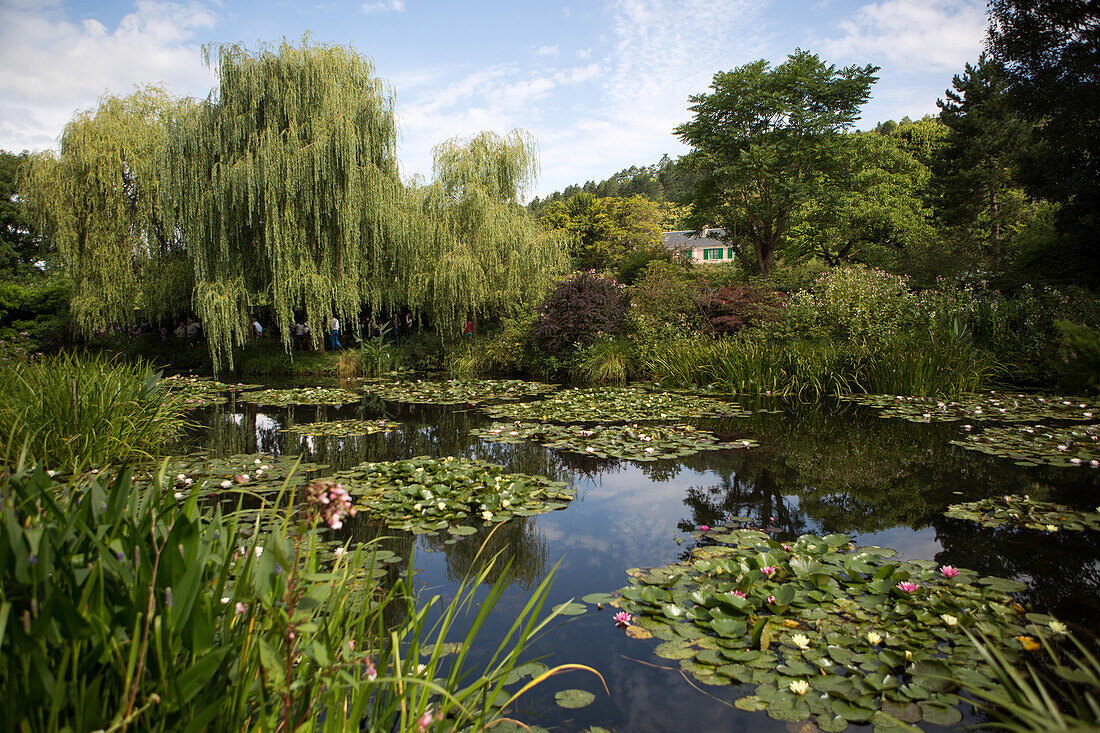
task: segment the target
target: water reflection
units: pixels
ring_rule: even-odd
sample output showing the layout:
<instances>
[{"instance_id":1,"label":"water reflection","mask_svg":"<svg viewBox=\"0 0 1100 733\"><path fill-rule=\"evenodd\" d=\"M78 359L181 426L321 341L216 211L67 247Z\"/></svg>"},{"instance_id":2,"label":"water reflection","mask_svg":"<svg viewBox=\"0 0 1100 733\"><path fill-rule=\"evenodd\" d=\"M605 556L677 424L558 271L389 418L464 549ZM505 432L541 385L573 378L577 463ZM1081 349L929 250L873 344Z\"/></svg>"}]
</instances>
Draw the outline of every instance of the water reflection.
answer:
<instances>
[{"instance_id":1,"label":"water reflection","mask_svg":"<svg viewBox=\"0 0 1100 733\"><path fill-rule=\"evenodd\" d=\"M514 578L494 617L504 630L535 585L560 561L550 603L624 586L627 568L666 564L686 557L691 541L684 543L684 534L728 516L745 516L784 539L806 532L852 534L859 542L895 546L904 554L1018 579L1028 586L1019 599L1031 609L1049 612L1094 631L1100 630L1100 536L1096 533L993 532L941 514L949 503L1016 492L1082 507L1096 506L1100 471L1044 466L1025 469L1005 460L948 445L962 430L955 424L918 424L879 418L873 410L853 404L789 405L780 413L759 412L747 418L695 421L725 440L744 438L759 441L756 449L703 452L679 461L636 463L548 450L533 444L500 444L471 437L468 430L491 422L470 406L430 407L365 401L340 407L263 408L235 401L198 412L205 429L191 433L186 449L203 448L219 455L262 451L302 455L304 459L344 469L365 461L395 460L420 455L473 457L500 463L510 471L544 475L573 484L578 496L567 510L507 522L490 536L488 527L449 545L447 534L416 540L412 535L392 532L386 546L408 561L414 551L419 584L446 595L469 573L479 547L501 559L489 582L493 582L511 560ZM712 688L700 694L651 652L656 642L630 641L614 629L607 614L590 612L553 631L532 652L549 654L548 663L581 662L603 671L613 691L611 700L600 694L591 708L566 715L549 698L555 689L586 685L581 679L564 680L527 704L560 730L582 730L591 724L619 730L738 727L780 731L784 724L728 707L745 689ZM384 417L402 422L394 432L352 437L306 437L281 431L287 425L334 419L378 419ZM347 530L355 540L373 538L380 530L366 521L355 521Z\"/></svg>"}]
</instances>

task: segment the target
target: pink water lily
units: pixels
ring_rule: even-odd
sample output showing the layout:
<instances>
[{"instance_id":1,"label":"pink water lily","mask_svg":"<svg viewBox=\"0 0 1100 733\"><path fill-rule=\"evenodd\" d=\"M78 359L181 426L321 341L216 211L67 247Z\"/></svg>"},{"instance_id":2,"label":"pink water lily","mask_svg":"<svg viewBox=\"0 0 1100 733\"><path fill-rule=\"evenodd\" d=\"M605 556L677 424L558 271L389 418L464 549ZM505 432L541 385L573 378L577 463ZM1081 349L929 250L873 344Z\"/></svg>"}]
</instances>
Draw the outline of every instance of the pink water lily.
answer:
<instances>
[{"instance_id":1,"label":"pink water lily","mask_svg":"<svg viewBox=\"0 0 1100 733\"><path fill-rule=\"evenodd\" d=\"M760 568L761 572L766 576L770 577L776 572L777 568L771 565Z\"/></svg>"},{"instance_id":2,"label":"pink water lily","mask_svg":"<svg viewBox=\"0 0 1100 733\"><path fill-rule=\"evenodd\" d=\"M902 581L895 586L900 590L905 593L912 593L918 590L919 586L918 584L906 581Z\"/></svg>"},{"instance_id":3,"label":"pink water lily","mask_svg":"<svg viewBox=\"0 0 1100 733\"><path fill-rule=\"evenodd\" d=\"M769 595L765 601L769 604L773 604L777 601L776 600L774 595Z\"/></svg>"},{"instance_id":4,"label":"pink water lily","mask_svg":"<svg viewBox=\"0 0 1100 733\"><path fill-rule=\"evenodd\" d=\"M700 526L700 531L705 532L709 531L710 527L708 525L704 524Z\"/></svg>"},{"instance_id":5,"label":"pink water lily","mask_svg":"<svg viewBox=\"0 0 1100 733\"><path fill-rule=\"evenodd\" d=\"M943 576L947 578L953 578L957 576L959 572L958 569L950 565L945 565L940 568L940 571Z\"/></svg>"},{"instance_id":6,"label":"pink water lily","mask_svg":"<svg viewBox=\"0 0 1100 733\"><path fill-rule=\"evenodd\" d=\"M741 598L746 598L746 594L738 590L734 590L733 592L732 590L732 595L734 595Z\"/></svg>"},{"instance_id":7,"label":"pink water lily","mask_svg":"<svg viewBox=\"0 0 1100 733\"><path fill-rule=\"evenodd\" d=\"M628 613L624 611L620 611L613 617L616 624L619 628L624 628L630 626L632 621L632 616Z\"/></svg>"}]
</instances>

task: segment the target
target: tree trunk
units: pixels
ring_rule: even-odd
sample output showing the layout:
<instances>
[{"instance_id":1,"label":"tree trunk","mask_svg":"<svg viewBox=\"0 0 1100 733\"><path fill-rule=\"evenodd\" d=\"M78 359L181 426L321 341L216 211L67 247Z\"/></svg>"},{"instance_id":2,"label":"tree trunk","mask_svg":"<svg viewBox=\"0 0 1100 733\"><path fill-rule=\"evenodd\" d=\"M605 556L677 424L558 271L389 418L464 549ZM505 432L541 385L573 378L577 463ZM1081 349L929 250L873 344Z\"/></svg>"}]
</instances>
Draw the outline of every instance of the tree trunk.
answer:
<instances>
[{"instance_id":1,"label":"tree trunk","mask_svg":"<svg viewBox=\"0 0 1100 733\"><path fill-rule=\"evenodd\" d=\"M991 154L986 161L987 168L990 175L989 192L989 205L991 220L990 245L991 249L991 268L994 273L999 272L1001 259L1001 232L999 216L999 202L996 189L993 180L993 173L995 165L995 158Z\"/></svg>"}]
</instances>

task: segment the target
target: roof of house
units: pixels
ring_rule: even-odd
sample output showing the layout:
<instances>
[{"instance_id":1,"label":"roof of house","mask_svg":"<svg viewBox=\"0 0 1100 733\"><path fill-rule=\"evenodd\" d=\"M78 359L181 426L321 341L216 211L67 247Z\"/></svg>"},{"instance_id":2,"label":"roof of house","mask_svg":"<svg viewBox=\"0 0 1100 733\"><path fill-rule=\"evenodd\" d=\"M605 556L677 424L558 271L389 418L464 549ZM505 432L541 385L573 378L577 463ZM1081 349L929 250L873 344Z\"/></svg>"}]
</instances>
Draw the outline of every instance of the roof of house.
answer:
<instances>
[{"instance_id":1,"label":"roof of house","mask_svg":"<svg viewBox=\"0 0 1100 733\"><path fill-rule=\"evenodd\" d=\"M662 237L664 245L668 248L674 250L686 249L703 244L711 244L725 236L725 230L721 228L711 228L699 232L690 230L682 231L672 231L663 233Z\"/></svg>"}]
</instances>

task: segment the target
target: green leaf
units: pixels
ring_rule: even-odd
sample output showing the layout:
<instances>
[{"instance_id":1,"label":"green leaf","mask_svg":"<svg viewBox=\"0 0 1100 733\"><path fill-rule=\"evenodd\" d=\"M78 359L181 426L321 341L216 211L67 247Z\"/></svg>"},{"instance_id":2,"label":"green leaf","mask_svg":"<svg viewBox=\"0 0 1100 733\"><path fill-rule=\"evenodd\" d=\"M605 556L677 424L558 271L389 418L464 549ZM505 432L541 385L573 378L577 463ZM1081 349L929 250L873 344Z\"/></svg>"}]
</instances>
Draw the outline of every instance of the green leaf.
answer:
<instances>
[{"instance_id":1,"label":"green leaf","mask_svg":"<svg viewBox=\"0 0 1100 733\"><path fill-rule=\"evenodd\" d=\"M567 689L559 691L555 695L555 701L561 708L573 709L586 707L594 701L595 697L593 693L584 690L576 689Z\"/></svg>"}]
</instances>

